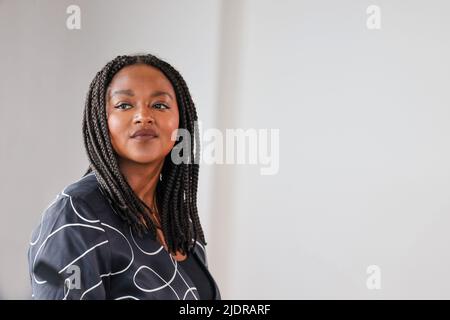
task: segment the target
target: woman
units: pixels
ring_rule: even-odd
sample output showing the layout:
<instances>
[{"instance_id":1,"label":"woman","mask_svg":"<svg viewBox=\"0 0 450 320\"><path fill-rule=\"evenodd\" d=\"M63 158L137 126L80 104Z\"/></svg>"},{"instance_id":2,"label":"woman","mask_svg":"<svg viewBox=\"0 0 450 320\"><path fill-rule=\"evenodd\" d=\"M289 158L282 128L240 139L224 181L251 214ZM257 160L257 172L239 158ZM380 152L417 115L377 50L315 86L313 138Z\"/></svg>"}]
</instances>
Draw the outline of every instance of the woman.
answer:
<instances>
[{"instance_id":1,"label":"woman","mask_svg":"<svg viewBox=\"0 0 450 320\"><path fill-rule=\"evenodd\" d=\"M30 273L34 299L220 299L219 289L207 268L205 247L206 243L198 215L196 201L199 166L197 162L199 150L196 110L185 82L182 77L172 66L152 55L118 56L97 73L89 88L83 118L84 143L90 163L89 169L81 179L65 188L43 213L40 225L33 232L29 252ZM182 130L189 132L191 139L184 140L179 137ZM187 161L172 161L181 157ZM179 148L188 142L188 148Z\"/></svg>"}]
</instances>

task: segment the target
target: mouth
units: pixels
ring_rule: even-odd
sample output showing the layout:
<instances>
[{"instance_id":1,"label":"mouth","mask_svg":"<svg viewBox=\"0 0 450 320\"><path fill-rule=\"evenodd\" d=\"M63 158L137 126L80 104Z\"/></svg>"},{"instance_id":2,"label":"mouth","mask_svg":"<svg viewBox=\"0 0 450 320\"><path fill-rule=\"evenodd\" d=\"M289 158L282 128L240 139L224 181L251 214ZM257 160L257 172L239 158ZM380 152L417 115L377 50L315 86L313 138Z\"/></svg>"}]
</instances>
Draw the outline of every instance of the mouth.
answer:
<instances>
[{"instance_id":1,"label":"mouth","mask_svg":"<svg viewBox=\"0 0 450 320\"><path fill-rule=\"evenodd\" d=\"M145 129L141 129L134 132L131 136L131 138L137 139L140 140L147 140L152 139L157 137L158 135L155 129L153 128L147 128Z\"/></svg>"},{"instance_id":2,"label":"mouth","mask_svg":"<svg viewBox=\"0 0 450 320\"><path fill-rule=\"evenodd\" d=\"M133 139L141 141L142 140L151 140L157 138L157 136L153 135L138 135L134 137L131 138Z\"/></svg>"}]
</instances>

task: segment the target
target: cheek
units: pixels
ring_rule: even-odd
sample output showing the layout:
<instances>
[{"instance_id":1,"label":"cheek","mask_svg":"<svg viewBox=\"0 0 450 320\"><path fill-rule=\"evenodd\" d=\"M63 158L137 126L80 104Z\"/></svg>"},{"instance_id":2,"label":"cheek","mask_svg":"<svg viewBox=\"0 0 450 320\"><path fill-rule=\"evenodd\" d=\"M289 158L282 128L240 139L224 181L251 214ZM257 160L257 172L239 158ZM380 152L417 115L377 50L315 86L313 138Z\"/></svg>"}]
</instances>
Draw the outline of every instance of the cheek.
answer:
<instances>
[{"instance_id":1,"label":"cheek","mask_svg":"<svg viewBox=\"0 0 450 320\"><path fill-rule=\"evenodd\" d=\"M123 124L119 118L111 114L108 118L107 123L111 141L113 145L113 146L117 146L118 141L119 143L120 136L120 132L123 132L123 127L122 129Z\"/></svg>"},{"instance_id":2,"label":"cheek","mask_svg":"<svg viewBox=\"0 0 450 320\"><path fill-rule=\"evenodd\" d=\"M178 114L176 114L176 116L171 117L164 122L164 134L168 145L169 144L172 148L175 142L171 140L172 134L174 132L179 128L179 123Z\"/></svg>"}]
</instances>

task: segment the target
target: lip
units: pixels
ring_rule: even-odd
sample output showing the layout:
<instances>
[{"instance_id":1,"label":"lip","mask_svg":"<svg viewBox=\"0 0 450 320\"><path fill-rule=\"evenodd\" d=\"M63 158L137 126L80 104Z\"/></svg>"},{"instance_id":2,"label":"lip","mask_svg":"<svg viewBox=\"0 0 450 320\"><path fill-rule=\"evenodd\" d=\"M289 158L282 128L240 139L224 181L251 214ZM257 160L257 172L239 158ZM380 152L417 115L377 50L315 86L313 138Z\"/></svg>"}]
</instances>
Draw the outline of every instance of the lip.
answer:
<instances>
[{"instance_id":1,"label":"lip","mask_svg":"<svg viewBox=\"0 0 450 320\"><path fill-rule=\"evenodd\" d=\"M141 135L134 137L131 139L142 140L150 140L156 138L156 136L148 135Z\"/></svg>"},{"instance_id":2,"label":"lip","mask_svg":"<svg viewBox=\"0 0 450 320\"><path fill-rule=\"evenodd\" d=\"M158 136L155 130L150 128L146 129L143 129L135 131L130 137L132 138L139 139L150 139L158 137Z\"/></svg>"}]
</instances>

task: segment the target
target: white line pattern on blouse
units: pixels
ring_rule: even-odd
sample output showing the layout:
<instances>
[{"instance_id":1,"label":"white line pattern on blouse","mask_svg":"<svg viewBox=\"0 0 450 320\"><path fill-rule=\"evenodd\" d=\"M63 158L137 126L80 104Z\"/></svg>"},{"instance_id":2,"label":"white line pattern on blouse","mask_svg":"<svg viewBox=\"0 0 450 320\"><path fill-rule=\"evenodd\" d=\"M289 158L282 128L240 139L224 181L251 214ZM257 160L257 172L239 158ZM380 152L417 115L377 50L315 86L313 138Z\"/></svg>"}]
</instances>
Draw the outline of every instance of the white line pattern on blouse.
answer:
<instances>
[{"instance_id":1,"label":"white line pattern on blouse","mask_svg":"<svg viewBox=\"0 0 450 320\"><path fill-rule=\"evenodd\" d=\"M76 258L63 268L58 272L60 274L65 271L65 270L76 262L87 254L91 251L95 249L100 246L105 244L108 243L108 240L106 240L102 242L95 245Z\"/></svg>"},{"instance_id":2,"label":"white line pattern on blouse","mask_svg":"<svg viewBox=\"0 0 450 320\"><path fill-rule=\"evenodd\" d=\"M60 227L48 235L38 249L38 250L35 255L33 263L33 270L35 265L36 260L39 255L40 252L50 238L56 234L60 231L68 227L82 227L96 229L105 232L104 229L94 226L78 223L75 223L71 224L66 224ZM37 280L33 273L33 277L37 284L43 284L47 282L46 280L41 281Z\"/></svg>"},{"instance_id":3,"label":"white line pattern on blouse","mask_svg":"<svg viewBox=\"0 0 450 320\"><path fill-rule=\"evenodd\" d=\"M163 248L162 244L158 249L153 252L149 252L145 251L137 244L135 239L133 235L133 233L131 227L129 228L131 236L131 237L134 243L139 250L143 253L147 255L155 255L159 253Z\"/></svg>"},{"instance_id":4,"label":"white line pattern on blouse","mask_svg":"<svg viewBox=\"0 0 450 320\"><path fill-rule=\"evenodd\" d=\"M84 291L80 298L80 300L83 300L83 298L86 294L99 286L100 286L101 283L102 285L102 280L99 281L99 282L90 288Z\"/></svg>"},{"instance_id":5,"label":"white line pattern on blouse","mask_svg":"<svg viewBox=\"0 0 450 320\"><path fill-rule=\"evenodd\" d=\"M107 224L102 222L101 225L105 226L115 231L121 235L126 241L130 249L131 253L131 258L129 263L125 269L118 271L114 272L110 272L109 275L116 275L124 272L129 269L132 264L134 260L134 252L130 243L124 234L117 229Z\"/></svg>"}]
</instances>

